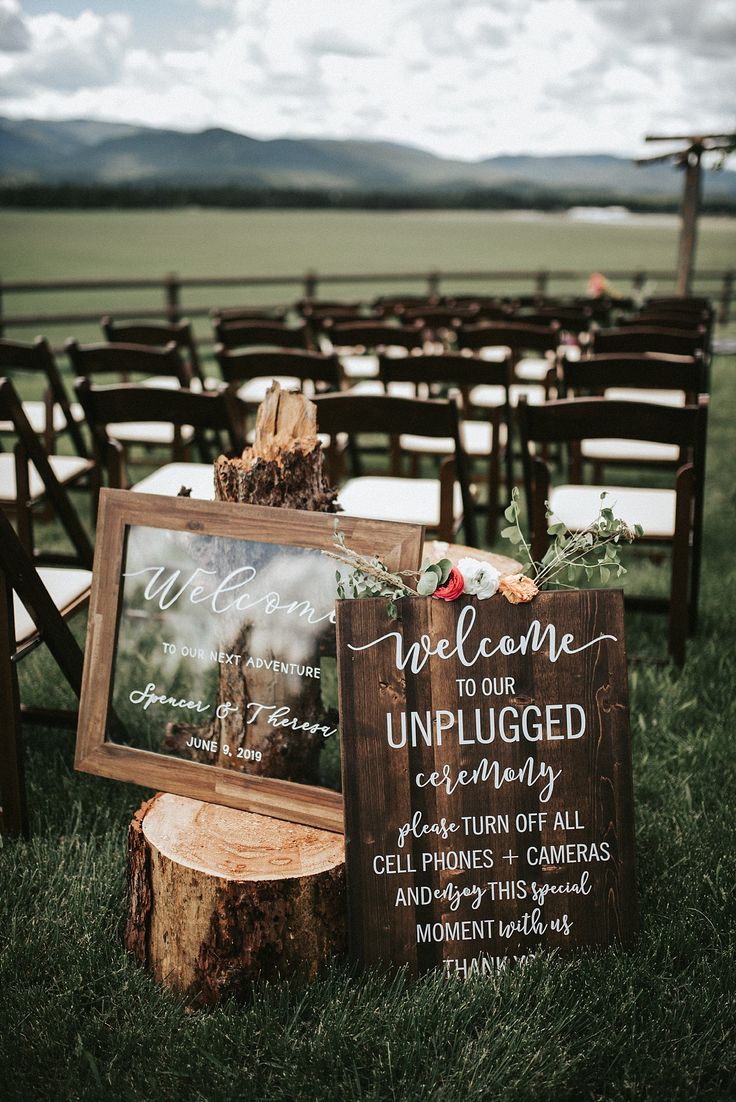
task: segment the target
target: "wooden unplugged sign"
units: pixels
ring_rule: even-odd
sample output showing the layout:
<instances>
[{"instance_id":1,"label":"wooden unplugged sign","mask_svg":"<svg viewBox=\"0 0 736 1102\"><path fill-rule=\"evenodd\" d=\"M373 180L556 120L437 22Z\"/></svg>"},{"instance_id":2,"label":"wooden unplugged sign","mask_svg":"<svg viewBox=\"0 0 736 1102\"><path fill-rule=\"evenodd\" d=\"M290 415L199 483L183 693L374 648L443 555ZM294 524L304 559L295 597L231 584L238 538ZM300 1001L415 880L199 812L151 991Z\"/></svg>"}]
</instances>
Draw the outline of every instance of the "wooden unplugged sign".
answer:
<instances>
[{"instance_id":1,"label":"wooden unplugged sign","mask_svg":"<svg viewBox=\"0 0 736 1102\"><path fill-rule=\"evenodd\" d=\"M365 965L407 965L414 975L439 967L448 975L466 976L489 971L508 958L521 958L538 947L561 948L631 942L636 930L632 788L622 596L620 590L538 594L532 603L512 605L499 596L485 601L464 597L452 603L417 597L398 601L398 620L390 621L382 598L338 602L338 641L350 944L352 958Z\"/></svg>"},{"instance_id":2,"label":"wooden unplugged sign","mask_svg":"<svg viewBox=\"0 0 736 1102\"><path fill-rule=\"evenodd\" d=\"M335 631L336 562L321 552L333 548L334 515L105 490L101 494L75 762L77 769L338 832L344 828L341 793L289 780L315 774L324 740L338 737ZM378 554L393 569L417 569L422 550L422 527L342 517L339 525L357 550Z\"/></svg>"}]
</instances>

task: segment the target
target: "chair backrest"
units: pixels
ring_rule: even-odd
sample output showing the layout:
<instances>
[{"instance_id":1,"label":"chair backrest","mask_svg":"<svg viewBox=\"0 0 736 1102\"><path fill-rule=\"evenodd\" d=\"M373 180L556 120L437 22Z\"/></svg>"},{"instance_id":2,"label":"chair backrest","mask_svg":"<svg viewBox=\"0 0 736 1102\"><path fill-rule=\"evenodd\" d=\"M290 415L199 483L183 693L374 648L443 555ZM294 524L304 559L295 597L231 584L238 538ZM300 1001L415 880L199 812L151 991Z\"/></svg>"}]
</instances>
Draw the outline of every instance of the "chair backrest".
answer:
<instances>
[{"instance_id":1,"label":"chair backrest","mask_svg":"<svg viewBox=\"0 0 736 1102\"><path fill-rule=\"evenodd\" d=\"M610 387L621 387L635 389L682 391L686 404L695 404L699 394L705 391L705 367L702 357L675 356L646 353L607 353L575 361L563 360L561 364L561 376L564 391L574 390L576 394L601 392Z\"/></svg>"},{"instance_id":2,"label":"chair backrest","mask_svg":"<svg viewBox=\"0 0 736 1102\"><path fill-rule=\"evenodd\" d=\"M282 348L309 350L311 346L311 334L308 326L303 322L295 327L269 320L215 320L214 325L217 342L228 348L260 347L277 349Z\"/></svg>"},{"instance_id":3,"label":"chair backrest","mask_svg":"<svg viewBox=\"0 0 736 1102\"><path fill-rule=\"evenodd\" d=\"M415 294L397 294L380 296L373 300L372 306L376 313L383 317L400 316L408 308L417 307L426 308L439 305L440 299L438 295Z\"/></svg>"},{"instance_id":4,"label":"chair backrest","mask_svg":"<svg viewBox=\"0 0 736 1102\"><path fill-rule=\"evenodd\" d=\"M65 347L76 376L90 378L100 375L112 375L118 379L127 380L131 375L138 374L149 376L170 376L176 378L182 387L188 386L190 379L189 371L175 343L171 342L163 348L121 342L81 345L75 340L67 340Z\"/></svg>"},{"instance_id":5,"label":"chair backrest","mask_svg":"<svg viewBox=\"0 0 736 1102\"><path fill-rule=\"evenodd\" d=\"M192 377L204 382L191 322L186 319L176 322L117 321L105 314L100 322L106 341L113 343L124 343L163 348L172 342L185 354L189 362Z\"/></svg>"},{"instance_id":6,"label":"chair backrest","mask_svg":"<svg viewBox=\"0 0 736 1102\"><path fill-rule=\"evenodd\" d=\"M0 375L11 375L16 371L44 375L46 379L52 401L59 405L63 413L69 433L74 443L77 454L86 458L88 454L86 442L79 426L73 418L68 398L56 360L46 338L40 336L30 343L0 339Z\"/></svg>"},{"instance_id":7,"label":"chair backrest","mask_svg":"<svg viewBox=\"0 0 736 1102\"><path fill-rule=\"evenodd\" d=\"M406 433L430 437L449 438L453 441L456 477L461 487L464 513L464 529L467 542L472 545L476 540L474 508L469 482L467 461L460 437L458 411L454 401L443 399L420 399L375 395L352 395L348 392L316 397L318 430L335 439L340 433L357 434L364 433L397 436Z\"/></svg>"},{"instance_id":8,"label":"chair backrest","mask_svg":"<svg viewBox=\"0 0 736 1102\"><path fill-rule=\"evenodd\" d=\"M83 407L99 453L109 461L111 453L118 450L107 432L107 424L126 422L167 422L178 428L187 425L200 430L227 431L233 451L242 452L245 446L245 427L247 408L231 390L198 393L187 390L167 390L130 384L121 384L113 386L94 386L84 376L74 382L77 395Z\"/></svg>"},{"instance_id":9,"label":"chair backrest","mask_svg":"<svg viewBox=\"0 0 736 1102\"><path fill-rule=\"evenodd\" d=\"M534 325L521 322L485 322L477 325L460 327L457 338L459 347L476 351L490 347L509 347L514 363L527 351L540 352L556 352L559 344L559 327L551 325Z\"/></svg>"},{"instance_id":10,"label":"chair backrest","mask_svg":"<svg viewBox=\"0 0 736 1102\"><path fill-rule=\"evenodd\" d=\"M535 495L533 488L536 483L545 493L549 479L546 464L533 445L559 443L574 444L584 439L618 439L648 441L674 445L693 463L696 511L701 513L704 491L708 397L700 395L697 405L678 407L642 402L617 401L599 397L555 400L534 407L521 400L517 411L521 436L527 500L530 511L530 523L538 552L546 531L543 515L539 512L540 494Z\"/></svg>"},{"instance_id":11,"label":"chair backrest","mask_svg":"<svg viewBox=\"0 0 736 1102\"><path fill-rule=\"evenodd\" d=\"M214 327L218 321L226 322L243 321L266 321L270 323L284 323L288 313L288 308L284 306L254 306L252 307L215 307L210 310L210 317Z\"/></svg>"},{"instance_id":12,"label":"chair backrest","mask_svg":"<svg viewBox=\"0 0 736 1102\"><path fill-rule=\"evenodd\" d=\"M448 353L397 358L384 355L379 355L379 376L385 385L396 382L426 383L457 387L465 391L478 385L500 385L506 389L508 404L508 389L512 381L509 360L497 361L487 361L474 357Z\"/></svg>"},{"instance_id":13,"label":"chair backrest","mask_svg":"<svg viewBox=\"0 0 736 1102\"><path fill-rule=\"evenodd\" d=\"M411 326L390 325L384 322L367 322L361 323L337 323L331 327L329 335L333 348L344 349L363 350L367 352L374 352L391 347L400 347L410 350L421 351L424 346L424 333L420 326Z\"/></svg>"},{"instance_id":14,"label":"chair backrest","mask_svg":"<svg viewBox=\"0 0 736 1102\"><path fill-rule=\"evenodd\" d=\"M593 335L592 348L593 353L646 352L691 356L707 350L707 336L704 330L695 333L689 330L678 330L656 326L633 325L630 327L596 331Z\"/></svg>"},{"instance_id":15,"label":"chair backrest","mask_svg":"<svg viewBox=\"0 0 736 1102\"><path fill-rule=\"evenodd\" d=\"M299 350L253 351L231 350L217 344L214 353L224 380L228 383L242 382L255 378L282 376L298 378L303 382L309 380L335 390L339 388L342 372L337 356Z\"/></svg>"},{"instance_id":16,"label":"chair backrest","mask_svg":"<svg viewBox=\"0 0 736 1102\"><path fill-rule=\"evenodd\" d=\"M27 419L19 397L10 378L0 378L0 419L12 421L17 438L17 462L23 464L31 460L43 482L46 493L55 513L65 530L76 552L76 560L85 568L91 568L93 556L92 544L64 488L58 480L49 462L47 453ZM54 556L46 554L45 559L50 562Z\"/></svg>"}]
</instances>

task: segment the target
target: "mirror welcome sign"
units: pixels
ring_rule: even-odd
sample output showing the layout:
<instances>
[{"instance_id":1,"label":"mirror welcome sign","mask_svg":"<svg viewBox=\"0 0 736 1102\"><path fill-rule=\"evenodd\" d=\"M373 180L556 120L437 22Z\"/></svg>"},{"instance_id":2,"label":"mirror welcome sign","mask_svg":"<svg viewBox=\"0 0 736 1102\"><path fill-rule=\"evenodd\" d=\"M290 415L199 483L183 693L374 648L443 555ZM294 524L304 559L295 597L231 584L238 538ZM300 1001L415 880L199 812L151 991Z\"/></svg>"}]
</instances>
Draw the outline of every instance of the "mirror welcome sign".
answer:
<instances>
[{"instance_id":1,"label":"mirror welcome sign","mask_svg":"<svg viewBox=\"0 0 736 1102\"><path fill-rule=\"evenodd\" d=\"M329 740L337 741L338 721L335 634L336 561L322 553L333 548L334 515L104 490L101 496L75 765L82 770L335 831L344 828L341 793L314 784L292 783L291 778L318 780L319 755ZM339 526L355 549L379 555L393 569L417 569L421 557L422 528L340 516Z\"/></svg>"},{"instance_id":2,"label":"mirror welcome sign","mask_svg":"<svg viewBox=\"0 0 736 1102\"><path fill-rule=\"evenodd\" d=\"M632 788L622 596L621 591L541 592L530 604L511 605L500 595L485 601L464 597L451 603L424 597L398 601L398 620L389 619L385 599L338 601L338 638L350 949L354 959L364 965L407 965L413 975L440 967L448 976L481 974L543 946L557 949L631 942L636 930Z\"/></svg>"}]
</instances>

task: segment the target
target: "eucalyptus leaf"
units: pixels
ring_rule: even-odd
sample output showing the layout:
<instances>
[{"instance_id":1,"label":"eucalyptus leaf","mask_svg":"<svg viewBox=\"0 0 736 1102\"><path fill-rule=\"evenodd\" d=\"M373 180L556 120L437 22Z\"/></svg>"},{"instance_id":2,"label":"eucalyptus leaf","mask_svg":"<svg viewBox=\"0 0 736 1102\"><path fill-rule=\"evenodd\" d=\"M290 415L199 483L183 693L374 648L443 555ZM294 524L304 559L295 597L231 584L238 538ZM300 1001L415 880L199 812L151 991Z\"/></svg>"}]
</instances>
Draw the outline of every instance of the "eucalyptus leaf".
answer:
<instances>
[{"instance_id":1,"label":"eucalyptus leaf","mask_svg":"<svg viewBox=\"0 0 736 1102\"><path fill-rule=\"evenodd\" d=\"M430 569L420 576L417 586L417 593L422 596L431 596L435 591L439 583L439 577L435 572Z\"/></svg>"}]
</instances>

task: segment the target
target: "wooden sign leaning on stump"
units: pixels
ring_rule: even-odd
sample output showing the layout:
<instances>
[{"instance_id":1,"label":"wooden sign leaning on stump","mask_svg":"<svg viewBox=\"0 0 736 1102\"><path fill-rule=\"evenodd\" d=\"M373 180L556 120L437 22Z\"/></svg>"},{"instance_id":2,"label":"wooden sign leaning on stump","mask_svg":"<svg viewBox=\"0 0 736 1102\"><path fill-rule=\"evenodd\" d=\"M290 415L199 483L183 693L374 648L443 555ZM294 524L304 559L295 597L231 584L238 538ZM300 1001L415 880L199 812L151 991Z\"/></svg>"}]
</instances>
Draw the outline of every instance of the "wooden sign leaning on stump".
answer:
<instances>
[{"instance_id":1,"label":"wooden sign leaning on stump","mask_svg":"<svg viewBox=\"0 0 736 1102\"><path fill-rule=\"evenodd\" d=\"M447 679L449 664L434 656L422 672L380 673L380 648L351 649L368 636L409 637L452 631L468 609L483 608L482 621L512 634L534 605L516 609L502 601L419 599L407 580L413 574L418 591L440 597L465 581L446 559L419 574L422 531L415 527L340 518L340 547L333 544L335 496L324 475L313 405L274 386L259 410L254 445L241 458L216 461L216 503L108 492L102 498L78 738L77 767L173 792L143 805L129 831L131 901L125 943L158 979L205 1002L248 992L252 978L315 972L323 960L344 950L346 922L341 795L314 785L326 733L337 729L335 657L340 665L342 768L349 865L351 950L363 963L407 963L415 973L448 961L448 941L416 935L420 927L437 930L461 908L457 923L532 921L533 929L483 937L477 957L490 960L561 940L542 929L571 880L558 852L537 876L547 887L534 920L521 919L520 901L488 898L488 883L502 872L448 866L444 851L496 849L487 836L471 847L437 837L430 825L446 819L440 786L416 786L416 772L437 773L476 760L460 741L452 753L448 715L469 730L477 703L467 689L476 672L480 687L503 666L508 699L541 709L568 704L585 710L588 736L526 742L529 776L554 741L554 772L564 778L546 800L556 812L577 814L583 847L604 842L612 858L578 882L572 944L604 944L633 932L632 832L623 638L617 594L575 594L588 599L578 632L614 622L615 635L544 666L545 636L536 657L484 661L470 677ZM530 837L564 829L542 821L540 788L518 784L518 796L485 785L447 795L452 814L485 823L507 814L528 815ZM483 748L487 769L518 769L519 746L500 734ZM475 560L465 560L469 592L487 596L490 574ZM337 602L341 643L335 651L335 589L342 595L393 594L387 599ZM394 856L402 850L443 867L411 869ZM544 594L540 606L551 618L557 597ZM335 561L321 553L331 547L344 562L335 581ZM519 826L509 821L509 849L517 848ZM507 589L525 591L529 579L515 578ZM372 863L383 853L389 871L377 872ZM383 818L372 820L366 794ZM574 707L558 723L578 721ZM582 699L581 684L600 689Z\"/></svg>"}]
</instances>

